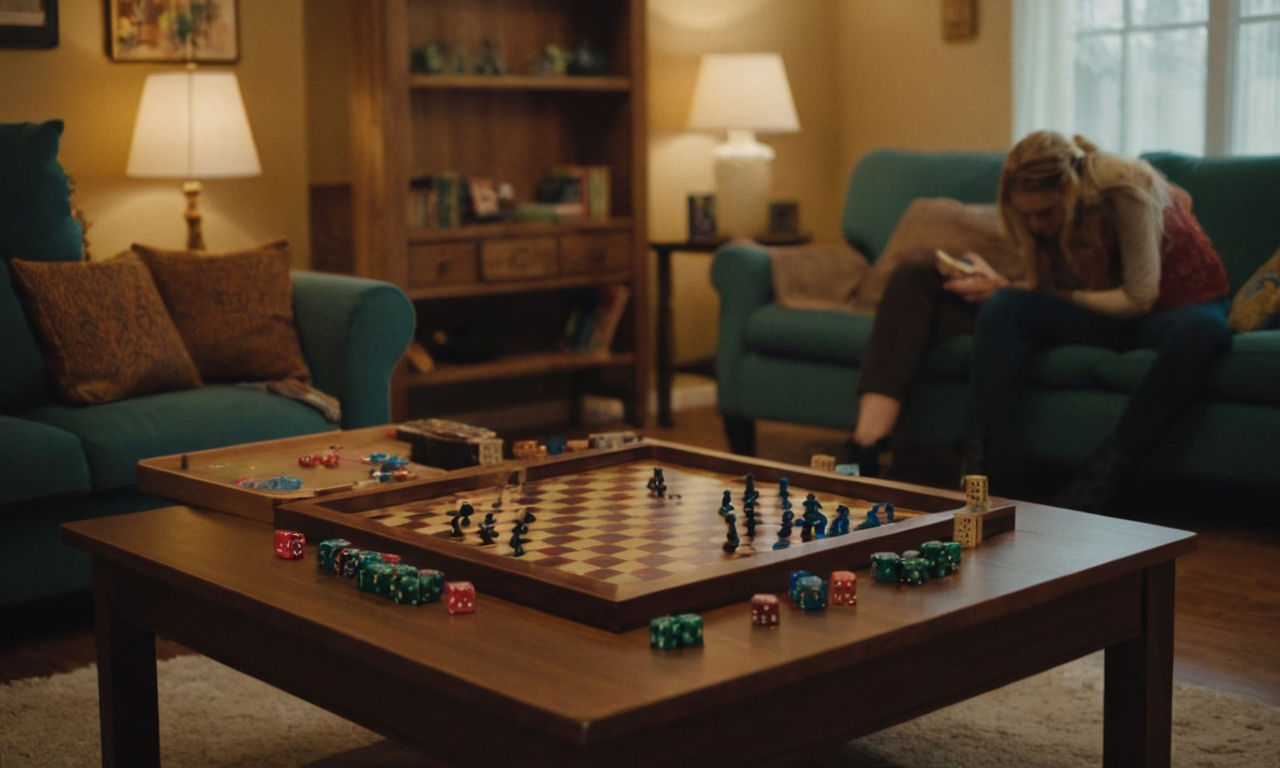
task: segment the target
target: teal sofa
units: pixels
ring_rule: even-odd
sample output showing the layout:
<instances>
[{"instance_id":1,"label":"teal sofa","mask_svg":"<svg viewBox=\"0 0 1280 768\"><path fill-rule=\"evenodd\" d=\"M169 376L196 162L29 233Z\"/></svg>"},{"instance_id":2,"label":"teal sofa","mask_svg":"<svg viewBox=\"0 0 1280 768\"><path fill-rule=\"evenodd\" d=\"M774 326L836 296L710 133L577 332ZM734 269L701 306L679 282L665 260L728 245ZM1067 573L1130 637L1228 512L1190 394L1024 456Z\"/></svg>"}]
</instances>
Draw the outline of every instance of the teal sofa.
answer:
<instances>
[{"instance_id":1,"label":"teal sofa","mask_svg":"<svg viewBox=\"0 0 1280 768\"><path fill-rule=\"evenodd\" d=\"M774 302L769 255L761 248L735 242L720 249L713 258L712 279L722 301L717 366L719 405L734 452L754 453L755 420L764 419L852 430L856 422L859 364L872 324L871 315L783 308ZM1140 469L1162 477L1198 478L1273 491L1280 483L1273 451L1280 429L1280 329L1239 333L1214 371L1205 393L1176 423ZM1031 362L1030 391L1019 416L1025 455L1034 465L1054 470L1080 466L1115 427L1127 397L1155 355L1149 349L1118 353L1100 348L1070 345L1044 350ZM1280 182L1280 157L1203 158L1155 152L1144 157L1193 196L1195 212L1223 258L1234 291L1280 248L1280 220L1276 203ZM849 243L873 262L884 250L904 209L916 198L947 197L967 203L994 203L1003 155L976 153L925 154L881 149L864 156L851 173L843 208L842 232ZM894 434L895 447L955 448L963 439L971 337L946 339L929 353Z\"/></svg>"},{"instance_id":2,"label":"teal sofa","mask_svg":"<svg viewBox=\"0 0 1280 768\"><path fill-rule=\"evenodd\" d=\"M13 605L66 594L89 586L88 557L60 543L58 524L80 518L136 511L168 503L136 491L136 463L143 458L343 428L353 428L389 422L390 375L411 337L414 323L413 307L401 290L387 283L328 274L293 272L295 326L316 387L341 400L342 424L330 423L317 409L258 387L211 383L194 389L154 393L99 405L81 406L59 403L48 378L42 348L12 284L7 262L14 257L36 260L76 260L84 257L82 228L71 212L69 183L56 157L63 124L56 122L0 125L0 529L6 565L0 578L0 605Z\"/></svg>"}]
</instances>

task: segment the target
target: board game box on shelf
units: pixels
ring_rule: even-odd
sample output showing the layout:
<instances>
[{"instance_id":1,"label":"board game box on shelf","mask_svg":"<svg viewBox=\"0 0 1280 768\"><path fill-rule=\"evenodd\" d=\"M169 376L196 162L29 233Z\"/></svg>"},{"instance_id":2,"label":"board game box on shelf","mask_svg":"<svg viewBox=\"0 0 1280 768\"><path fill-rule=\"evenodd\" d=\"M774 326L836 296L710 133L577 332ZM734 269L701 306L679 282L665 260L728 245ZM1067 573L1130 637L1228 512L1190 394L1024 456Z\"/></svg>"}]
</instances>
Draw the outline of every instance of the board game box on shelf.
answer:
<instances>
[{"instance_id":1,"label":"board game box on shelf","mask_svg":"<svg viewBox=\"0 0 1280 768\"><path fill-rule=\"evenodd\" d=\"M475 582L477 590L607 630L621 631L646 624L653 616L697 611L775 590L794 569L825 571L866 568L873 552L902 550L929 539L951 539L954 511L966 508L965 494L856 477L644 439L618 447L494 467L481 467L413 481L323 495L277 506L275 527L304 532L309 542L341 537L362 548L398 553L415 566L443 570L450 578ZM982 515L987 538L1013 529L1015 510L1011 502L993 498Z\"/></svg>"}]
</instances>

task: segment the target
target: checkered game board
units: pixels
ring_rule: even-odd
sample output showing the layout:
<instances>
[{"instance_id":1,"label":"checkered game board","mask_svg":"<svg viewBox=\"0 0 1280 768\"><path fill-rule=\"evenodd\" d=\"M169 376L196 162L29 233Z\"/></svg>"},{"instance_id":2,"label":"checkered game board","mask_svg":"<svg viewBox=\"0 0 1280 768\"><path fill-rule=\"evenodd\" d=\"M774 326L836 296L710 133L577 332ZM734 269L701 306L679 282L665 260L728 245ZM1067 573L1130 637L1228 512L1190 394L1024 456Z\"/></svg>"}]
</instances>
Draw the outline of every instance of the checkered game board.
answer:
<instances>
[{"instance_id":1,"label":"checkered game board","mask_svg":"<svg viewBox=\"0 0 1280 768\"><path fill-rule=\"evenodd\" d=\"M513 557L509 542L515 521L529 511L537 518L522 537L529 540L520 561L614 584L648 582L704 565L773 550L783 513L777 483L756 481L757 498L755 538L747 538L742 496L746 478L640 460L617 465L526 482L522 487L494 487L398 506L370 510L356 514L380 524L448 540L460 546L482 546L477 528L488 512L495 513L497 537L495 543L483 547L498 556ZM837 504L849 506L851 528L864 520L874 501L814 492L828 521L835 520ZM722 551L728 526L718 512L725 490L730 490L740 545L732 555ZM795 518L790 547L804 547L798 522L808 490L792 485L789 496ZM462 539L451 538L451 515L464 500L471 503L475 511ZM646 486L655 468L662 468L667 489L665 497L652 496ZM897 519L917 516L920 511L895 509Z\"/></svg>"}]
</instances>

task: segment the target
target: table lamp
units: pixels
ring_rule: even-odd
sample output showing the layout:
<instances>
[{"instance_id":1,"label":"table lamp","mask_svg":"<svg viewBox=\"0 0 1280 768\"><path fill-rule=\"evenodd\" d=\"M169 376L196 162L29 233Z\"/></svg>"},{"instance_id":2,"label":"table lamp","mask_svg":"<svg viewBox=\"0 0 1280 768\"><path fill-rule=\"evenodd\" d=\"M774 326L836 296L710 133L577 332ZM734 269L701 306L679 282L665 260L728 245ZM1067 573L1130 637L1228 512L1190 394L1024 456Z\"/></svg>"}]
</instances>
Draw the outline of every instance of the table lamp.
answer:
<instances>
[{"instance_id":1,"label":"table lamp","mask_svg":"<svg viewBox=\"0 0 1280 768\"><path fill-rule=\"evenodd\" d=\"M185 217L188 225L187 249L200 250L204 248L199 207L202 179L247 177L260 175L261 167L235 73L225 71L198 71L190 64L184 72L150 74L146 78L134 128L126 175L141 178L179 178L184 180L183 191L188 201Z\"/></svg>"},{"instance_id":2,"label":"table lamp","mask_svg":"<svg viewBox=\"0 0 1280 768\"><path fill-rule=\"evenodd\" d=\"M750 237L764 231L774 149L755 140L755 132L797 132L800 126L781 56L775 53L750 53L746 54L703 54L695 86L689 125L693 129L727 130L728 140L713 150L717 216L721 234L736 237Z\"/></svg>"}]
</instances>

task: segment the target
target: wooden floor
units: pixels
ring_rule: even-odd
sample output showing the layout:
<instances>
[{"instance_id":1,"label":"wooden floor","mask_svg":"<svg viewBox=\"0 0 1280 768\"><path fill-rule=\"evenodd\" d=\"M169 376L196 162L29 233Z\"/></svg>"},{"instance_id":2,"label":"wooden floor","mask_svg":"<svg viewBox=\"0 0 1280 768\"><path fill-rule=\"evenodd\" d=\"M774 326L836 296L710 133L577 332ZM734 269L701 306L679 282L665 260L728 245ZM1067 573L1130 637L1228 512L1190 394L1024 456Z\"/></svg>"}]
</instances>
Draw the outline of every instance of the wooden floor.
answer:
<instances>
[{"instance_id":1,"label":"wooden floor","mask_svg":"<svg viewBox=\"0 0 1280 768\"><path fill-rule=\"evenodd\" d=\"M1280 706L1280 571L1271 567L1280 556L1280 538L1273 515L1280 512L1272 502L1269 509L1241 512L1241 505L1224 500L1201 514L1198 508L1178 509L1176 505L1154 502L1126 510L1129 517L1196 531L1200 535L1198 551L1178 560L1178 585L1175 636L1175 680L1241 694ZM92 663L94 654L88 597L83 596L35 611L2 617L6 630L0 642L0 682L67 671ZM726 449L721 423L713 408L681 411L675 427L646 430L646 435L716 449ZM826 435L812 435L782 425L761 425L760 452L768 458L807 463L807 457ZM164 658L188 652L179 645L159 639L157 654Z\"/></svg>"}]
</instances>

